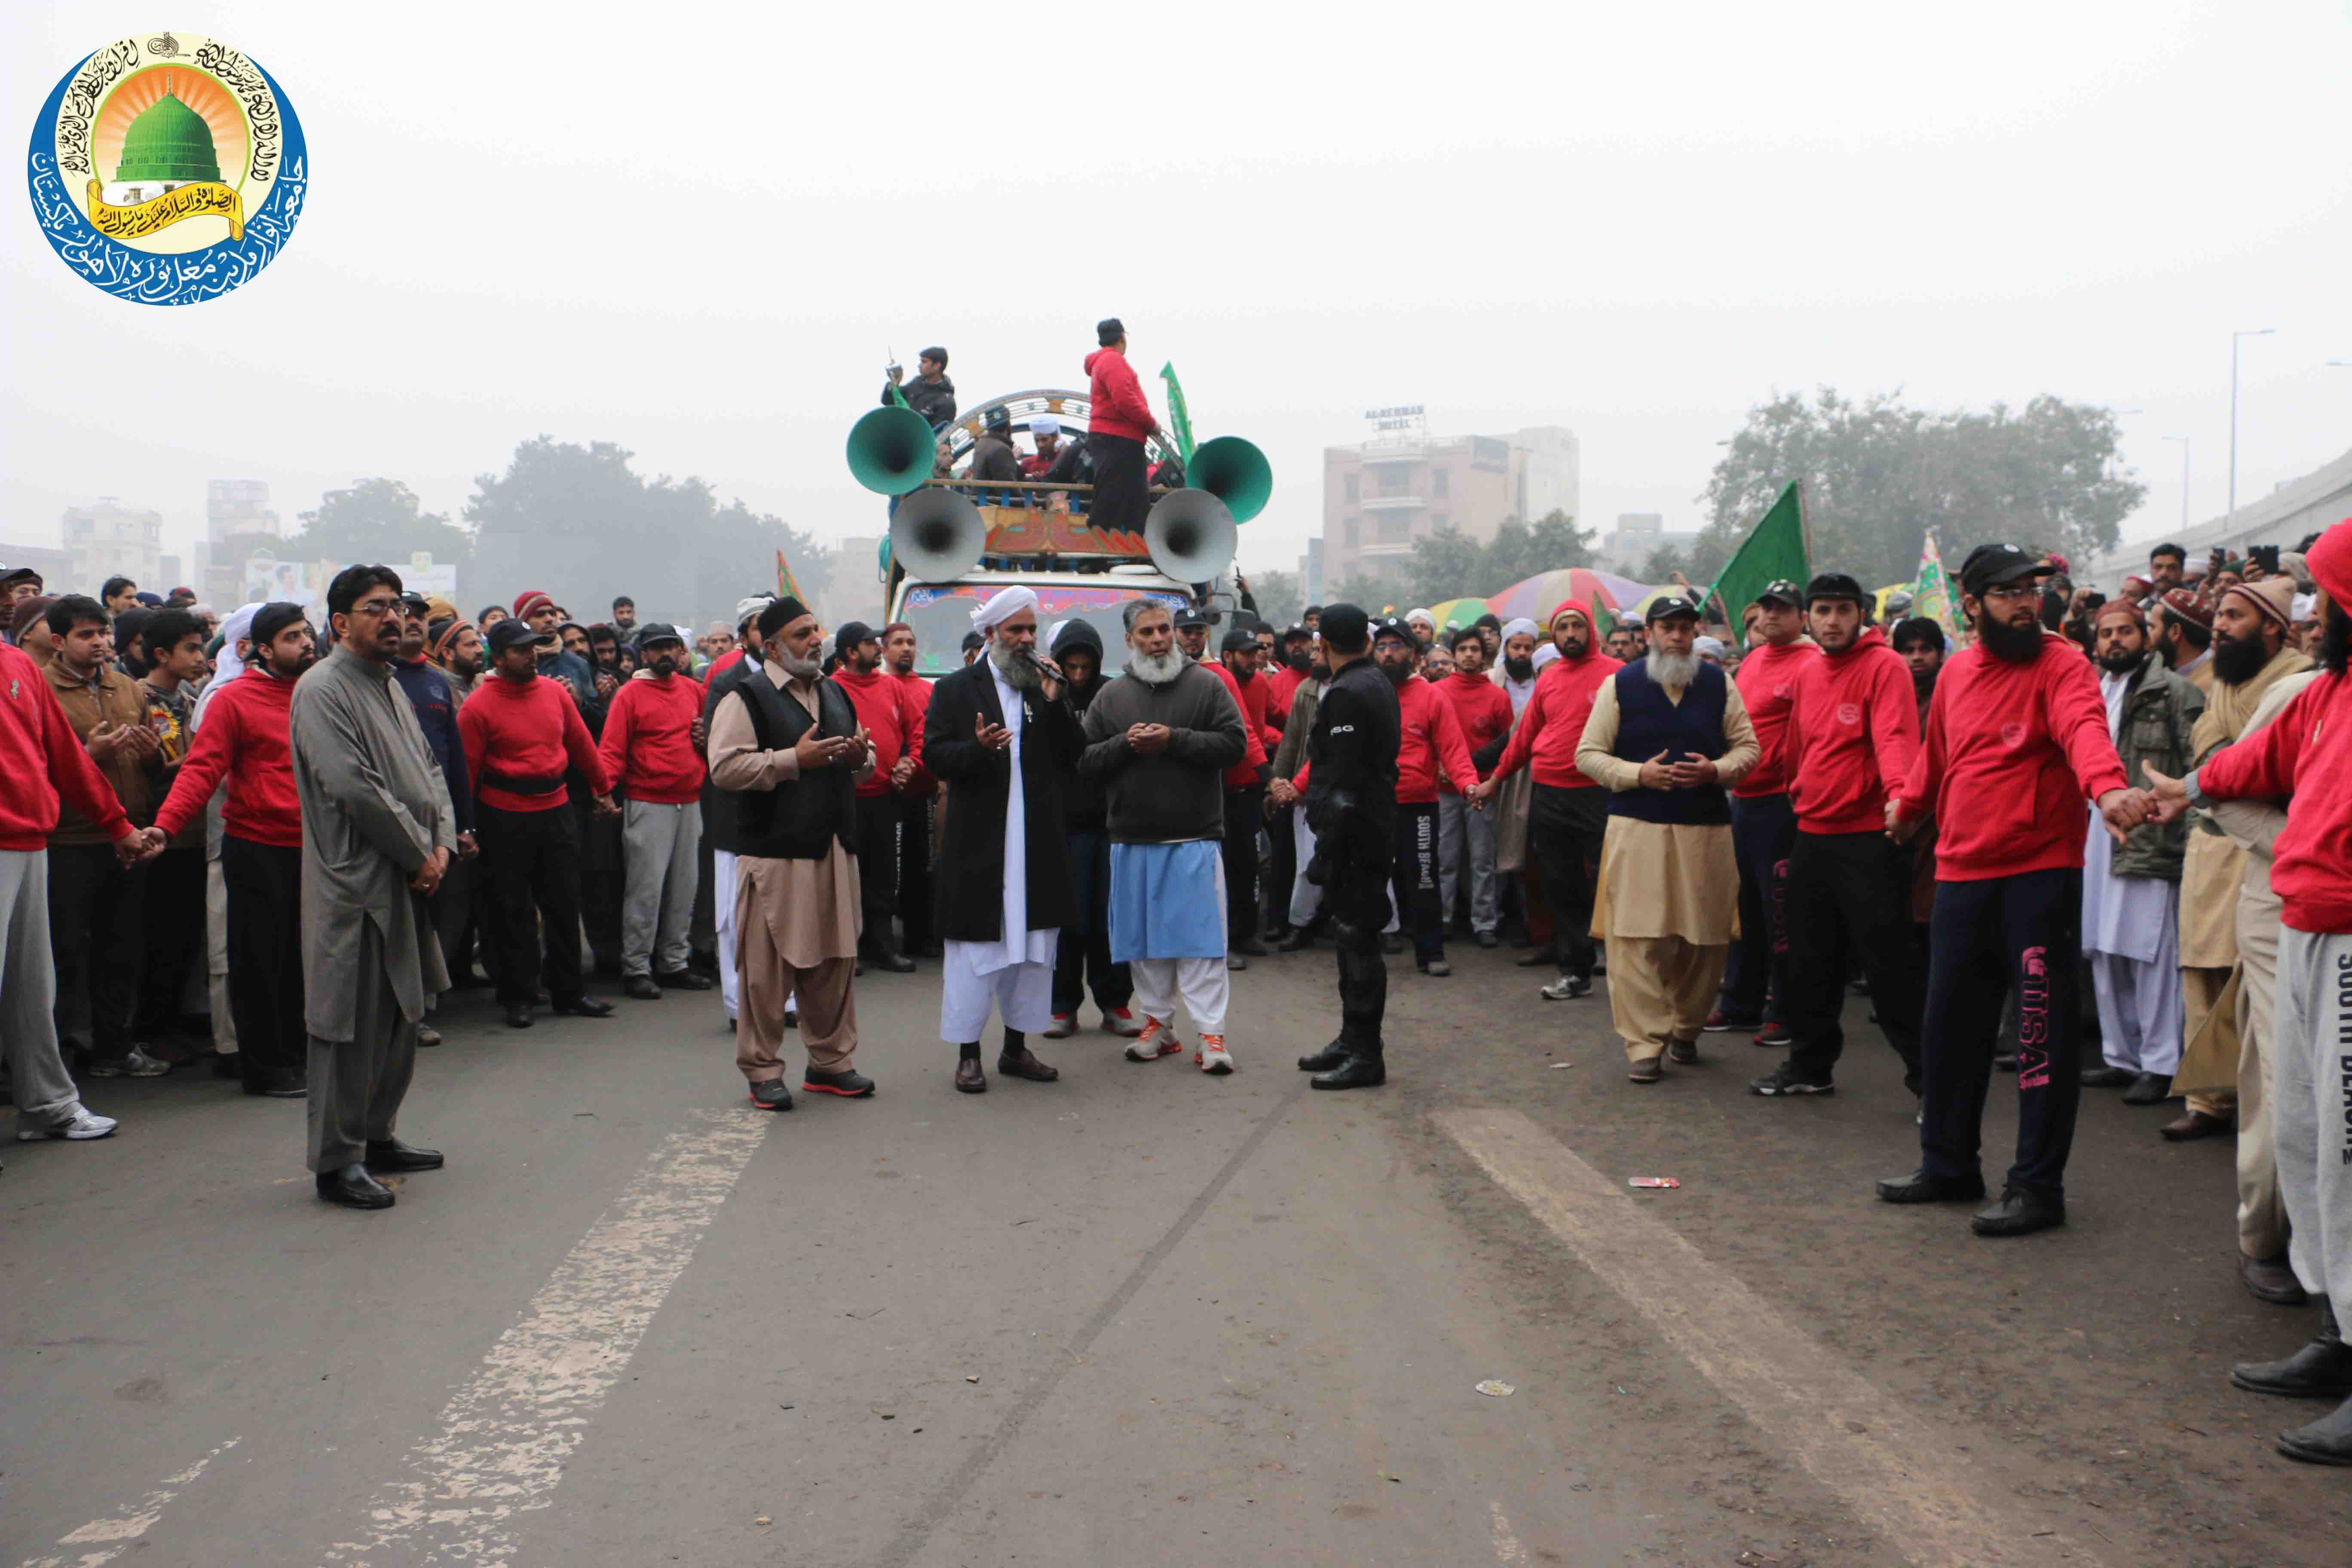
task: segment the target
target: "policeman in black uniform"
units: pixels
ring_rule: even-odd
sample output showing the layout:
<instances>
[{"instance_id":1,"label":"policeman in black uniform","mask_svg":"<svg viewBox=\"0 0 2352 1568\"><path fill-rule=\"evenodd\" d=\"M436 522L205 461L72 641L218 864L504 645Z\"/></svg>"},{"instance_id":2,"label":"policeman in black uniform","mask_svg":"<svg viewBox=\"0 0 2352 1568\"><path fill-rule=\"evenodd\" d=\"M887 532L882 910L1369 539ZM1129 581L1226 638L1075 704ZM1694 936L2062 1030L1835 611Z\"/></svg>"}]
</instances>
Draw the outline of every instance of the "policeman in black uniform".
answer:
<instances>
[{"instance_id":1,"label":"policeman in black uniform","mask_svg":"<svg viewBox=\"0 0 2352 1568\"><path fill-rule=\"evenodd\" d=\"M1380 1086L1386 1081L1381 1029L1388 982L1379 935L1387 920L1401 731L1396 689L1371 661L1369 617L1360 606L1341 603L1322 608L1319 631L1332 673L1308 740L1309 781L1302 804L1316 843L1307 879L1323 889L1323 907L1337 938L1342 1022L1340 1034L1320 1052L1298 1059L1317 1090Z\"/></svg>"}]
</instances>

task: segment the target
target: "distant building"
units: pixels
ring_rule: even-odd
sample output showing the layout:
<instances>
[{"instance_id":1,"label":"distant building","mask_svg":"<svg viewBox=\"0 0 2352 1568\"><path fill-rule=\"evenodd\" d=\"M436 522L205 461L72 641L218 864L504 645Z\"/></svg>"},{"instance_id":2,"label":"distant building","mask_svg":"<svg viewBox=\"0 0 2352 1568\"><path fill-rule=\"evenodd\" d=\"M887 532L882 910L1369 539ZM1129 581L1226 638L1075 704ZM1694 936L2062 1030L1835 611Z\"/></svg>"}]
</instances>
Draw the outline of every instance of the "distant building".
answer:
<instances>
[{"instance_id":1,"label":"distant building","mask_svg":"<svg viewBox=\"0 0 2352 1568\"><path fill-rule=\"evenodd\" d=\"M159 557L156 585L152 590L160 595L168 595L172 588L184 585L194 587L183 574L181 557L173 554L166 554Z\"/></svg>"},{"instance_id":2,"label":"distant building","mask_svg":"<svg viewBox=\"0 0 2352 1568\"><path fill-rule=\"evenodd\" d=\"M84 591L75 576L75 558L71 552L53 546L40 546L0 541L0 568L10 570L28 566L42 575L45 594L54 595L61 593Z\"/></svg>"},{"instance_id":3,"label":"distant building","mask_svg":"<svg viewBox=\"0 0 2352 1568\"><path fill-rule=\"evenodd\" d=\"M158 583L162 574L161 513L155 510L129 507L113 497L101 497L90 506L67 508L62 518L63 544L73 562L71 578L74 590L94 594L109 576L128 576L142 589L163 593L173 584Z\"/></svg>"},{"instance_id":4,"label":"distant building","mask_svg":"<svg viewBox=\"0 0 2352 1568\"><path fill-rule=\"evenodd\" d=\"M1300 559L1302 605L1320 603L1325 592L1324 542L1320 539L1309 540L1307 548Z\"/></svg>"},{"instance_id":5,"label":"distant building","mask_svg":"<svg viewBox=\"0 0 2352 1568\"><path fill-rule=\"evenodd\" d=\"M1596 549L1601 566L1622 574L1637 574L1652 552L1662 547L1685 552L1700 538L1697 531L1668 531L1661 513L1620 513L1614 530L1601 539Z\"/></svg>"},{"instance_id":6,"label":"distant building","mask_svg":"<svg viewBox=\"0 0 2352 1568\"><path fill-rule=\"evenodd\" d=\"M268 481L254 479L212 479L206 486L207 541L215 546L237 535L264 534L274 538L284 537L278 512L268 507L269 490Z\"/></svg>"},{"instance_id":7,"label":"distant building","mask_svg":"<svg viewBox=\"0 0 2352 1568\"><path fill-rule=\"evenodd\" d=\"M1380 436L1362 445L1325 448L1320 568L1324 581L1339 582L1359 570L1410 555L1415 542L1449 528L1477 542L1492 540L1506 517L1531 521L1557 510L1574 517L1579 504L1579 444L1572 431L1558 426L1529 427L1506 436L1430 437L1419 406L1368 411Z\"/></svg>"},{"instance_id":8,"label":"distant building","mask_svg":"<svg viewBox=\"0 0 2352 1568\"><path fill-rule=\"evenodd\" d=\"M851 535L837 542L830 551L828 584L817 597L819 616L828 626L837 626L851 619L862 620L878 630L883 622L884 593L878 572L880 535Z\"/></svg>"}]
</instances>

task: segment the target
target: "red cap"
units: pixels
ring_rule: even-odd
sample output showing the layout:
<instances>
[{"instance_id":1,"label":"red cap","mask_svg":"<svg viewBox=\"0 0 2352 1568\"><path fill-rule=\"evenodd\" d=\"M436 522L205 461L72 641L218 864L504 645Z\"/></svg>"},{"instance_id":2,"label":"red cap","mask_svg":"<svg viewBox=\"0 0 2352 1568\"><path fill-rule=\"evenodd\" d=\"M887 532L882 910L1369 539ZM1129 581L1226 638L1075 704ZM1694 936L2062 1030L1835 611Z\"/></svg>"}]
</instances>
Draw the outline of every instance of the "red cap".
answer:
<instances>
[{"instance_id":1,"label":"red cap","mask_svg":"<svg viewBox=\"0 0 2352 1568\"><path fill-rule=\"evenodd\" d=\"M518 595L512 604L512 613L516 617L526 619L538 607L553 607L552 597L542 591L530 590Z\"/></svg>"}]
</instances>

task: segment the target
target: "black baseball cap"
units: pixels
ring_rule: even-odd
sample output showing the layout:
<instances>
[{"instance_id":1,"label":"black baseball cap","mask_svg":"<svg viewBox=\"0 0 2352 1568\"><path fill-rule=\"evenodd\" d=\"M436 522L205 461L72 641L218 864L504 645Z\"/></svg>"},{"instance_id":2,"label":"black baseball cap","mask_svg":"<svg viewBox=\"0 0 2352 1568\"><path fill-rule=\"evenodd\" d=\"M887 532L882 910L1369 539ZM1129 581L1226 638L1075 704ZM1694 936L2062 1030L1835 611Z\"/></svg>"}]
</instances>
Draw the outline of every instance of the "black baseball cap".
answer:
<instances>
[{"instance_id":1,"label":"black baseball cap","mask_svg":"<svg viewBox=\"0 0 2352 1568\"><path fill-rule=\"evenodd\" d=\"M1226 633L1222 642L1222 652L1245 651L1255 652L1257 646L1255 633L1249 628L1237 626Z\"/></svg>"},{"instance_id":2,"label":"black baseball cap","mask_svg":"<svg viewBox=\"0 0 2352 1568\"><path fill-rule=\"evenodd\" d=\"M1849 574L1841 573L1822 573L1814 576L1805 591L1804 604L1808 605L1822 599L1848 599L1859 605L1869 602L1856 579Z\"/></svg>"},{"instance_id":3,"label":"black baseball cap","mask_svg":"<svg viewBox=\"0 0 2352 1568\"><path fill-rule=\"evenodd\" d=\"M1402 617L1391 616L1376 618L1370 624L1372 640L1376 643L1383 637L1396 638L1414 647L1418 647L1417 636L1411 624Z\"/></svg>"},{"instance_id":4,"label":"black baseball cap","mask_svg":"<svg viewBox=\"0 0 2352 1568\"><path fill-rule=\"evenodd\" d=\"M1792 607L1802 607L1807 601L1803 590L1793 580L1779 579L1769 583L1757 594L1755 602L1759 604L1775 600Z\"/></svg>"},{"instance_id":5,"label":"black baseball cap","mask_svg":"<svg viewBox=\"0 0 2352 1568\"><path fill-rule=\"evenodd\" d=\"M1971 551L1961 566L1960 576L1963 590L1973 595L1979 595L1989 587L2008 584L2024 577L2048 575L2056 569L2045 560L2031 555L2012 543L1983 543Z\"/></svg>"},{"instance_id":6,"label":"black baseball cap","mask_svg":"<svg viewBox=\"0 0 2352 1568\"><path fill-rule=\"evenodd\" d=\"M556 639L553 634L539 634L525 621L519 617L509 616L493 624L484 638L490 652L495 656L517 646L553 643Z\"/></svg>"},{"instance_id":7,"label":"black baseball cap","mask_svg":"<svg viewBox=\"0 0 2352 1568\"><path fill-rule=\"evenodd\" d=\"M845 653L848 649L868 641L879 642L878 634L865 623L854 620L844 624L837 630L834 641L835 653Z\"/></svg>"},{"instance_id":8,"label":"black baseball cap","mask_svg":"<svg viewBox=\"0 0 2352 1568\"><path fill-rule=\"evenodd\" d=\"M1173 616L1173 626L1178 628L1207 627L1210 623L1206 612L1197 605L1187 605Z\"/></svg>"},{"instance_id":9,"label":"black baseball cap","mask_svg":"<svg viewBox=\"0 0 2352 1568\"><path fill-rule=\"evenodd\" d=\"M675 625L664 623L647 623L638 628L633 640L634 646L641 651L658 645L674 643L683 646L686 640L682 629Z\"/></svg>"},{"instance_id":10,"label":"black baseball cap","mask_svg":"<svg viewBox=\"0 0 2352 1568\"><path fill-rule=\"evenodd\" d=\"M1302 623L1294 623L1282 630L1279 640L1283 643L1286 643L1295 638L1311 640L1315 637L1316 633Z\"/></svg>"},{"instance_id":11,"label":"black baseball cap","mask_svg":"<svg viewBox=\"0 0 2352 1568\"><path fill-rule=\"evenodd\" d=\"M1653 625L1663 619L1677 616L1687 616L1696 620L1699 613L1696 605L1687 597L1677 595L1665 596L1652 602L1646 613L1646 622Z\"/></svg>"}]
</instances>

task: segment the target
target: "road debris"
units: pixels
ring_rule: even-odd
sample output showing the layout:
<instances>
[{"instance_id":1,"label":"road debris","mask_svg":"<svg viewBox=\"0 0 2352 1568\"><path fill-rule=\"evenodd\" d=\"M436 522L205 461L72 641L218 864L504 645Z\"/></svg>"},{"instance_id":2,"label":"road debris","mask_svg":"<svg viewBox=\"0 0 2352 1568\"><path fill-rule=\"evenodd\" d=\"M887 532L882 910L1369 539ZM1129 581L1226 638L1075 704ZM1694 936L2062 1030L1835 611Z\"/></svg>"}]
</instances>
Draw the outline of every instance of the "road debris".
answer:
<instances>
[{"instance_id":1,"label":"road debris","mask_svg":"<svg viewBox=\"0 0 2352 1568\"><path fill-rule=\"evenodd\" d=\"M1490 1379L1475 1384L1475 1391L1492 1397L1507 1397L1517 1392L1514 1385L1498 1380Z\"/></svg>"},{"instance_id":2,"label":"road debris","mask_svg":"<svg viewBox=\"0 0 2352 1568\"><path fill-rule=\"evenodd\" d=\"M1678 1178L1667 1176L1630 1177L1629 1186L1638 1189L1671 1189L1679 1188L1681 1184Z\"/></svg>"}]
</instances>

